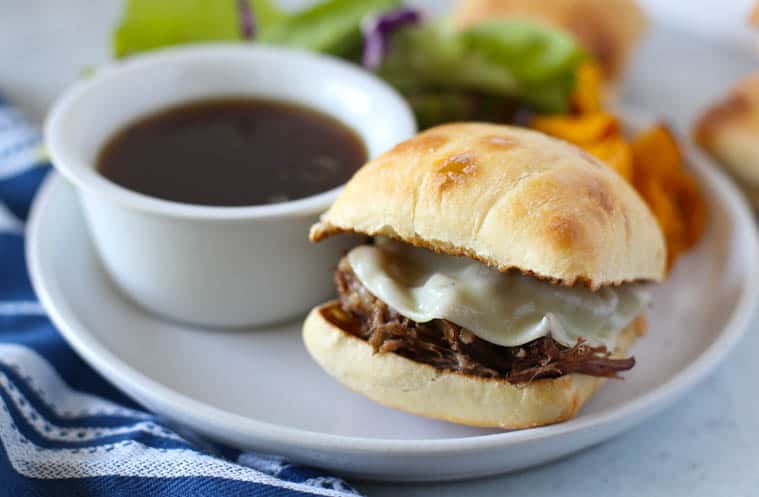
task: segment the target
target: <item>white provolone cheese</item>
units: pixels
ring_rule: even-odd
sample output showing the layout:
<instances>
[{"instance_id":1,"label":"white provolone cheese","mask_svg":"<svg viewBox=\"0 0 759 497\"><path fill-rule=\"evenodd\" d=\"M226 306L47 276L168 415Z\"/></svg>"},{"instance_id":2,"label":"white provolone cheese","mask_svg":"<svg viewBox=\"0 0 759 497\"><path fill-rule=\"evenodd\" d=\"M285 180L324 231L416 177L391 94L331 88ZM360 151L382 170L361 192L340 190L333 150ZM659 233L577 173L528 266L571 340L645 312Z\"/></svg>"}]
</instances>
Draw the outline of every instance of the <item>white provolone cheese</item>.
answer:
<instances>
[{"instance_id":1,"label":"white provolone cheese","mask_svg":"<svg viewBox=\"0 0 759 497\"><path fill-rule=\"evenodd\" d=\"M347 257L356 276L372 293L406 317L417 322L426 322L435 319L445 319L468 329L484 340L502 346L519 346L549 334L558 342L571 348L580 336L592 345L605 345L609 350L613 349L617 335L640 313L651 299L639 285L629 284L592 291L585 286L569 287L556 285L514 272L501 273L469 258L444 255L400 243L380 239L376 245L362 245L351 250Z\"/></svg>"}]
</instances>

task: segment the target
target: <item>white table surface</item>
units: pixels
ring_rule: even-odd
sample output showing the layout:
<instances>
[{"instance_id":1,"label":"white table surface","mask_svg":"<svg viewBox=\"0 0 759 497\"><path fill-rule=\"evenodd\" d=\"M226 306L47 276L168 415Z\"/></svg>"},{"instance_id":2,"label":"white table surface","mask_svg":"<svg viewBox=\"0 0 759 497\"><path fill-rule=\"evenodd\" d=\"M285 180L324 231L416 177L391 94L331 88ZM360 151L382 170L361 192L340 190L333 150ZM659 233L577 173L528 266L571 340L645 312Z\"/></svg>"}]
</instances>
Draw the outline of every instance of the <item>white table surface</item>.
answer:
<instances>
[{"instance_id":1,"label":"white table surface","mask_svg":"<svg viewBox=\"0 0 759 497\"><path fill-rule=\"evenodd\" d=\"M637 497L659 495L672 497L759 496L759 323L753 324L746 337L719 369L675 406L616 439L551 464L514 474L474 481L433 485L409 485L358 483L358 487L371 496L548 496L552 497L593 496ZM0 0L0 93L22 108L33 120L40 122L55 95L77 78L83 68L107 61L109 32L120 11L119 1L75 0ZM684 132L697 112L738 77L759 67L759 62L744 36L734 43L727 39L707 41L679 28L657 20L634 59L620 94L622 99L657 112Z\"/></svg>"}]
</instances>

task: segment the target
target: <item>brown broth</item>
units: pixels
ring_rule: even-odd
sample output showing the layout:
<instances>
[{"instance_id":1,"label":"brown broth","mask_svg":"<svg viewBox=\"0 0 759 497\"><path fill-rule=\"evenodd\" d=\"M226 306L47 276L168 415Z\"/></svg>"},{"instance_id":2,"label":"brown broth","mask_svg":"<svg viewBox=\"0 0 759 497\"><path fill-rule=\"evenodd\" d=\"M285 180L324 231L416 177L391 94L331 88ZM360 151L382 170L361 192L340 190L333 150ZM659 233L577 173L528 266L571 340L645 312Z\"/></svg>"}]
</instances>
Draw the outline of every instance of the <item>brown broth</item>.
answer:
<instances>
[{"instance_id":1,"label":"brown broth","mask_svg":"<svg viewBox=\"0 0 759 497\"><path fill-rule=\"evenodd\" d=\"M328 190L345 183L367 158L365 145L353 130L336 120L309 108L282 102L244 98L231 98L192 102L160 111L137 120L114 135L99 152L96 169L105 177L123 187L150 196L182 203L217 206L243 206L269 204L302 198Z\"/></svg>"}]
</instances>

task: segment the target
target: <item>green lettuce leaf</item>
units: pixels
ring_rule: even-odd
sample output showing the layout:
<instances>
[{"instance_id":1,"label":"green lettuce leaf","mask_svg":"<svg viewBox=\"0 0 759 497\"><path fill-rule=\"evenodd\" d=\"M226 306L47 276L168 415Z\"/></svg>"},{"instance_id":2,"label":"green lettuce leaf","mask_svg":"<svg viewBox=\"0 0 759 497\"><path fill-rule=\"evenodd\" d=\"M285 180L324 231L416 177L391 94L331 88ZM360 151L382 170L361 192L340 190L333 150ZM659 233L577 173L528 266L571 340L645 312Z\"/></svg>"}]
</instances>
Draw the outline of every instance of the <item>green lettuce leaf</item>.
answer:
<instances>
[{"instance_id":1,"label":"green lettuce leaf","mask_svg":"<svg viewBox=\"0 0 759 497\"><path fill-rule=\"evenodd\" d=\"M195 42L241 40L240 17L236 0L127 0L125 14L113 34L113 51L116 58L160 47ZM362 46L360 28L361 21L369 15L396 7L401 0L329 0L292 14L286 13L278 8L269 0L248 0L253 10L256 21L257 32L256 41L260 41L353 58L359 54Z\"/></svg>"},{"instance_id":2,"label":"green lettuce leaf","mask_svg":"<svg viewBox=\"0 0 759 497\"><path fill-rule=\"evenodd\" d=\"M390 49L377 73L404 92L412 92L431 88L436 89L466 89L507 96L515 94L518 89L518 82L510 71L502 66L489 63L475 51L469 50L460 37L444 23L429 23L416 27L405 28L392 37Z\"/></svg>"},{"instance_id":3,"label":"green lettuce leaf","mask_svg":"<svg viewBox=\"0 0 759 497\"><path fill-rule=\"evenodd\" d=\"M236 0L127 0L124 14L113 34L112 44L114 56L120 57L160 47L194 42L215 41L230 41L242 39L239 13ZM287 15L268 0L248 0L255 14L258 32L263 33L273 25L285 19Z\"/></svg>"},{"instance_id":4,"label":"green lettuce leaf","mask_svg":"<svg viewBox=\"0 0 759 497\"><path fill-rule=\"evenodd\" d=\"M522 102L540 112L563 112L567 110L569 96L574 86L575 68L585 55L572 38L560 32L522 21L493 21L462 31L454 31L444 20L402 30L393 37L388 55L379 70L380 75L407 95L459 91L500 97Z\"/></svg>"},{"instance_id":5,"label":"green lettuce leaf","mask_svg":"<svg viewBox=\"0 0 759 497\"><path fill-rule=\"evenodd\" d=\"M477 52L490 63L501 66L511 72L518 80L528 83L542 83L569 73L574 73L575 66L584 56L572 37L560 31L532 23L517 21L488 21L461 32L460 37L468 50Z\"/></svg>"},{"instance_id":6,"label":"green lettuce leaf","mask_svg":"<svg viewBox=\"0 0 759 497\"><path fill-rule=\"evenodd\" d=\"M362 44L360 26L363 19L371 15L397 7L402 2L399 0L327 0L290 16L262 33L261 41L353 58L360 52Z\"/></svg>"}]
</instances>

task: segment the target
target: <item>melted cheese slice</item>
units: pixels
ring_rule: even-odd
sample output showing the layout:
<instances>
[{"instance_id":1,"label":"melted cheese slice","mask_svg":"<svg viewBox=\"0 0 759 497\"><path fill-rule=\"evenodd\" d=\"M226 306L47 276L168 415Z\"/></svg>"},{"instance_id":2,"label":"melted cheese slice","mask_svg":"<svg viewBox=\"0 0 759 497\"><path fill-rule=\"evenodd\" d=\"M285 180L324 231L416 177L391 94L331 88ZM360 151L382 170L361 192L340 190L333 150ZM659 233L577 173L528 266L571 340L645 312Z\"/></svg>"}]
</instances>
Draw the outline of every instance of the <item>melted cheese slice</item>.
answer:
<instances>
[{"instance_id":1,"label":"melted cheese slice","mask_svg":"<svg viewBox=\"0 0 759 497\"><path fill-rule=\"evenodd\" d=\"M435 319L446 319L471 331L483 340L502 346L519 346L549 334L561 344L571 348L581 336L591 345L604 345L612 351L617 336L648 304L650 297L639 285L629 284L592 291L585 286L571 287L559 286L514 272L501 273L469 258L449 256L391 241L379 240L376 245L362 245L351 250L347 256L353 271L367 289L402 315L416 322L425 322Z\"/></svg>"}]
</instances>

